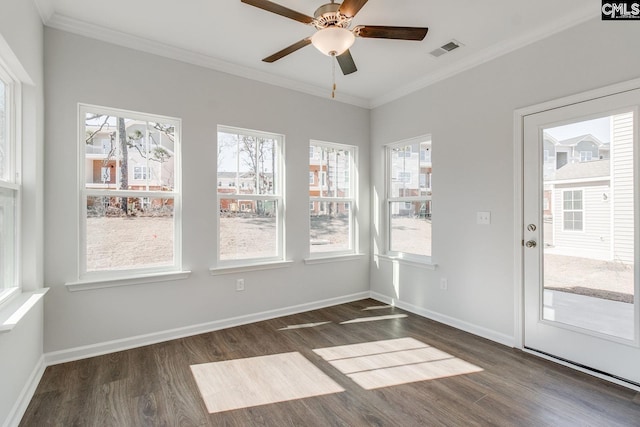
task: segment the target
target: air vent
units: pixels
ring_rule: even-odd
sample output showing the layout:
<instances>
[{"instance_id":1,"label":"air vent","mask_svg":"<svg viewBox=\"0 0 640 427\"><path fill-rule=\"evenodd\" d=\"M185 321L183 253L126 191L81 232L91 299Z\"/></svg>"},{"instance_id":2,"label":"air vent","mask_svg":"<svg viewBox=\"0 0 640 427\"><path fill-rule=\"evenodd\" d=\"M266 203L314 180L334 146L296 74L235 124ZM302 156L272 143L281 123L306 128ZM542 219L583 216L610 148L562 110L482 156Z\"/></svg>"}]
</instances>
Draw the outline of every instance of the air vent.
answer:
<instances>
[{"instance_id":1,"label":"air vent","mask_svg":"<svg viewBox=\"0 0 640 427\"><path fill-rule=\"evenodd\" d=\"M452 40L447 43L436 49L430 52L431 55L435 57L439 57L445 54L462 46L462 44L455 40Z\"/></svg>"}]
</instances>

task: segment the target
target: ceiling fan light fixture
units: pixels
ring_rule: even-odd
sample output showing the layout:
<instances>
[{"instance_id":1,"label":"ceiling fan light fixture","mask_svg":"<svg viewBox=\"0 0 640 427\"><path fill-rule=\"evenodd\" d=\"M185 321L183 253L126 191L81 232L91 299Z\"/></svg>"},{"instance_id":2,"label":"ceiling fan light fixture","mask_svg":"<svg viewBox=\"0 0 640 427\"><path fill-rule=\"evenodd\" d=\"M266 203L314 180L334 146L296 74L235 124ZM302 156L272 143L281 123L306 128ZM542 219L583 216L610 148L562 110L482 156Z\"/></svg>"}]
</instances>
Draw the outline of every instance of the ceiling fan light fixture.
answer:
<instances>
[{"instance_id":1,"label":"ceiling fan light fixture","mask_svg":"<svg viewBox=\"0 0 640 427\"><path fill-rule=\"evenodd\" d=\"M331 56L339 56L351 47L355 41L355 37L353 33L345 28L335 27L328 27L319 30L311 37L311 41L314 47L326 55Z\"/></svg>"}]
</instances>

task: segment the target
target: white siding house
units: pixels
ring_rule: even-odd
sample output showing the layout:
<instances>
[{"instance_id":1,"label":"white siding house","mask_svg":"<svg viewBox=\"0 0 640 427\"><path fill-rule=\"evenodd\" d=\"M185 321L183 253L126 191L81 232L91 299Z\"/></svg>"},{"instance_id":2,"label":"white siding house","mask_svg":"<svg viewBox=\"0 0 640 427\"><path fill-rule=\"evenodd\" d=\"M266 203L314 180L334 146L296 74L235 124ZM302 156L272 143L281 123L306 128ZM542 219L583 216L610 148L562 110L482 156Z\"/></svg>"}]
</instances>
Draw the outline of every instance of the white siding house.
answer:
<instances>
[{"instance_id":1,"label":"white siding house","mask_svg":"<svg viewBox=\"0 0 640 427\"><path fill-rule=\"evenodd\" d=\"M585 135L564 141L556 142L545 136L545 151L548 142L556 147L572 147L568 158L573 160L560 166L552 173L548 172L549 168L545 160L545 189L551 192L552 218L551 224L553 237L546 242L549 253L628 263L634 263L633 239L634 240L633 113L631 112L611 116L611 144L605 144L590 135ZM589 156L583 153L596 153ZM550 157L548 163L555 161Z\"/></svg>"},{"instance_id":2,"label":"white siding house","mask_svg":"<svg viewBox=\"0 0 640 427\"><path fill-rule=\"evenodd\" d=\"M633 112L612 116L612 143L611 151L612 171L611 182L613 190L613 200L612 221L615 226L614 231L612 248L613 252L613 260L629 263L634 263L634 209L633 136Z\"/></svg>"}]
</instances>

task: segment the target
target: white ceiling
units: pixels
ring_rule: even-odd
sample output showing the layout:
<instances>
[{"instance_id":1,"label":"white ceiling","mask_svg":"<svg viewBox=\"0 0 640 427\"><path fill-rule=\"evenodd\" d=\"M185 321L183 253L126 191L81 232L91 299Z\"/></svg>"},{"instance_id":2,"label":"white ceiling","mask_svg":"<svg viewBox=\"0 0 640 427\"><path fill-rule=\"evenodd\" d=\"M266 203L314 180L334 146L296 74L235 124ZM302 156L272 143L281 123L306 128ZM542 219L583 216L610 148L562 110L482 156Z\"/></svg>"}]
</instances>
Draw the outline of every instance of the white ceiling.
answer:
<instances>
[{"instance_id":1,"label":"white ceiling","mask_svg":"<svg viewBox=\"0 0 640 427\"><path fill-rule=\"evenodd\" d=\"M323 55L312 46L308 46L272 64L264 63L261 59L314 33L314 28L234 0L35 0L46 25L107 41L321 96L330 96L332 58ZM359 71L344 77L337 66L337 100L367 107L375 107L468 68L599 15L599 0L369 0L354 19L352 25L427 26L430 30L423 42L358 38L351 51ZM279 4L311 16L325 0L276 0ZM452 39L461 42L464 46L436 59L428 53Z\"/></svg>"}]
</instances>

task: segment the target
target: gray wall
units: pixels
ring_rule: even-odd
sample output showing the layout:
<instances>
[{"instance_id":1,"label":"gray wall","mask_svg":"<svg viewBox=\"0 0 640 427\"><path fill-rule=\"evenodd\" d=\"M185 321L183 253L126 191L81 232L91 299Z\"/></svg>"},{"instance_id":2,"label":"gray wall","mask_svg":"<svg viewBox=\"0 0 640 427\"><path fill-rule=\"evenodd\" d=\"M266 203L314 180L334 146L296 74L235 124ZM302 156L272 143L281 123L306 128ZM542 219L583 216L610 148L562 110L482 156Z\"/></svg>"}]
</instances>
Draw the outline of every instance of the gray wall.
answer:
<instances>
[{"instance_id":1,"label":"gray wall","mask_svg":"<svg viewBox=\"0 0 640 427\"><path fill-rule=\"evenodd\" d=\"M514 336L514 245L518 238L514 233L514 110L565 96L640 77L640 27L623 22L601 22L598 18L523 48L373 110L371 116L373 192L384 198L383 144L429 133L433 134L433 255L438 267L434 272L400 264L398 290L394 289L391 264L383 260L371 265L371 290L391 298L395 298L417 310L505 343L512 341ZM476 211L491 211L492 224L487 226L476 225ZM374 246L383 247L379 228L372 224ZM440 277L448 278L448 291L440 290Z\"/></svg>"},{"instance_id":2,"label":"gray wall","mask_svg":"<svg viewBox=\"0 0 640 427\"><path fill-rule=\"evenodd\" d=\"M369 257L333 264L307 265L301 261L308 255L308 172L310 139L357 145L359 149L361 208L358 215L361 251L369 254L369 110L359 108L249 80L47 28L45 32L45 52L47 128L46 166L45 281L51 287L45 304L45 351L54 352L154 333L366 292L369 288ZM78 227L77 200L77 106L79 102L182 118L183 190L183 261L185 269L194 271L189 279L184 280L78 292L68 292L63 283L77 280ZM208 271L215 261L216 229L216 128L218 124L285 134L287 215L286 222L287 258L294 261L292 267L211 277ZM246 282L245 292L235 292L235 280L242 277Z\"/></svg>"},{"instance_id":3,"label":"gray wall","mask_svg":"<svg viewBox=\"0 0 640 427\"><path fill-rule=\"evenodd\" d=\"M32 1L14 0L0 0L0 38L2 57L13 62L10 66L20 80L24 82L22 86L22 139L23 159L22 166L23 190L21 250L23 263L21 273L23 288L26 292L42 288L42 193L43 189L42 180L43 169L42 150L44 112L42 75L43 28L37 11ZM43 337L42 306L41 301L11 332L0 334L0 426L4 423L14 410L19 410L21 393L27 388L42 368L42 341Z\"/></svg>"}]
</instances>

